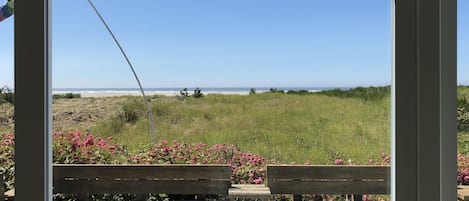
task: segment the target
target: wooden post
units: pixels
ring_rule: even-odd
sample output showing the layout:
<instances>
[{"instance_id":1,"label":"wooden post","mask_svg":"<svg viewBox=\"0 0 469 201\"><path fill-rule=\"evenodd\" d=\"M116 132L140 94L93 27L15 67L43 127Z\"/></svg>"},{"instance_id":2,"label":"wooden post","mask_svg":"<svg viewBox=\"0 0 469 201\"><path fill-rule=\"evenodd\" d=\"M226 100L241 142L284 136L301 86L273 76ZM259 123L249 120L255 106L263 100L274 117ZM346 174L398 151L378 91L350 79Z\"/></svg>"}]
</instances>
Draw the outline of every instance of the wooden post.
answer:
<instances>
[{"instance_id":1,"label":"wooden post","mask_svg":"<svg viewBox=\"0 0 469 201\"><path fill-rule=\"evenodd\" d=\"M3 176L4 175L0 174L0 201L4 201L5 198L4 197L5 190L4 185Z\"/></svg>"},{"instance_id":2,"label":"wooden post","mask_svg":"<svg viewBox=\"0 0 469 201\"><path fill-rule=\"evenodd\" d=\"M302 201L302 195L300 194L294 194L293 196L293 200L296 201Z\"/></svg>"},{"instance_id":3,"label":"wooden post","mask_svg":"<svg viewBox=\"0 0 469 201\"><path fill-rule=\"evenodd\" d=\"M364 196L362 195L353 195L353 201L363 201L362 197Z\"/></svg>"},{"instance_id":4,"label":"wooden post","mask_svg":"<svg viewBox=\"0 0 469 201\"><path fill-rule=\"evenodd\" d=\"M87 194L80 193L82 194L77 194L77 201L86 201L88 198Z\"/></svg>"}]
</instances>

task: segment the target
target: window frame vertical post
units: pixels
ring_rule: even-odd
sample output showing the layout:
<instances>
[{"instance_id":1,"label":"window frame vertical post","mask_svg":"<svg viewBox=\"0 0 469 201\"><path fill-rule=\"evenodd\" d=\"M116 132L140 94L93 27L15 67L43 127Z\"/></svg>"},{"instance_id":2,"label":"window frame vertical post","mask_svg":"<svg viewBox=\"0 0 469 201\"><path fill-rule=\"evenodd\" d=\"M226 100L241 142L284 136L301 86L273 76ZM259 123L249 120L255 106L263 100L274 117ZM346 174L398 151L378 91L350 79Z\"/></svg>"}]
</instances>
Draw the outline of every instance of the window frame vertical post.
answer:
<instances>
[{"instance_id":1,"label":"window frame vertical post","mask_svg":"<svg viewBox=\"0 0 469 201\"><path fill-rule=\"evenodd\" d=\"M52 170L51 133L51 50L50 37L51 23L50 19L51 9L51 0L17 0L15 3L14 31L15 57L15 83L14 87L15 95L15 192L15 200L22 201L48 201L52 200Z\"/></svg>"},{"instance_id":2,"label":"window frame vertical post","mask_svg":"<svg viewBox=\"0 0 469 201\"><path fill-rule=\"evenodd\" d=\"M393 200L410 200L421 201L438 200L442 201L451 200L457 200L456 177L457 163L456 159L457 151L456 112L457 83L456 72L456 15L457 7L456 0L394 0L394 33L393 102L393 158L392 183Z\"/></svg>"}]
</instances>

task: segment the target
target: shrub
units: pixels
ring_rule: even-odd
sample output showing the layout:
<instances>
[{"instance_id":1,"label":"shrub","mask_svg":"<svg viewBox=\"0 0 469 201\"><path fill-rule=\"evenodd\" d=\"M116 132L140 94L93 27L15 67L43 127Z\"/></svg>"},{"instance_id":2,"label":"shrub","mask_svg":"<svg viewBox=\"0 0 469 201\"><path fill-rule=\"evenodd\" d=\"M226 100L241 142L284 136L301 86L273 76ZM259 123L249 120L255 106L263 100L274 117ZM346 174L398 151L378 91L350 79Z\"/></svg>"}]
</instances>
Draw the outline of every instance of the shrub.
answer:
<instances>
[{"instance_id":1,"label":"shrub","mask_svg":"<svg viewBox=\"0 0 469 201\"><path fill-rule=\"evenodd\" d=\"M390 86L385 86L381 87L357 87L352 89L344 90L340 89L326 90L318 92L317 93L317 94L321 94L333 97L350 98L359 98L365 101L372 101L381 100L386 97L389 97L390 93Z\"/></svg>"},{"instance_id":2,"label":"shrub","mask_svg":"<svg viewBox=\"0 0 469 201\"><path fill-rule=\"evenodd\" d=\"M3 174L4 184L0 184L0 185L4 185L5 189L12 189L14 184L14 135L10 134L0 134L0 173Z\"/></svg>"},{"instance_id":3,"label":"shrub","mask_svg":"<svg viewBox=\"0 0 469 201\"><path fill-rule=\"evenodd\" d=\"M457 158L458 164L458 174L457 178L458 184L463 185L468 185L469 183L469 156L467 155L462 154L458 154Z\"/></svg>"},{"instance_id":4,"label":"shrub","mask_svg":"<svg viewBox=\"0 0 469 201\"><path fill-rule=\"evenodd\" d=\"M3 86L5 87L0 88L0 104L7 103L9 103L14 104L15 98L14 94L11 89L10 90L7 86Z\"/></svg>"},{"instance_id":5,"label":"shrub","mask_svg":"<svg viewBox=\"0 0 469 201\"><path fill-rule=\"evenodd\" d=\"M144 104L141 102L134 99L133 99L130 101L124 102L121 106L120 112L118 115L118 116L123 122L128 123L134 123L138 121L139 116L141 116L144 111Z\"/></svg>"},{"instance_id":6,"label":"shrub","mask_svg":"<svg viewBox=\"0 0 469 201\"><path fill-rule=\"evenodd\" d=\"M144 147L141 152L127 158L127 162L133 164L227 164L231 165L233 171L231 179L233 183L242 183L259 184L264 182L266 174L265 171L266 160L262 157L249 153L243 153L234 145L226 145L216 144L212 146L208 146L204 143L190 144L181 143L175 140L171 144L164 140L153 146Z\"/></svg>"},{"instance_id":7,"label":"shrub","mask_svg":"<svg viewBox=\"0 0 469 201\"><path fill-rule=\"evenodd\" d=\"M203 143L191 144L187 144L174 141L171 144L164 140L155 145L146 145L137 153L129 154L123 146L115 143L112 137L105 139L95 136L88 132L75 131L67 133L53 133L53 162L69 164L73 163L108 164L128 163L133 164L227 164L231 165L233 171L231 177L232 183L260 184L265 183L266 173L266 163L273 164L276 162L266 160L261 156L240 151L235 145L231 145L217 144L210 146ZM14 182L14 136L11 134L0 134L0 160L1 170L4 175L7 189L12 189ZM469 160L467 156L459 154L458 159L459 168L458 171L458 183L469 184ZM90 200L134 200L135 195L90 195ZM383 152L375 159L369 161L369 165L389 165L390 161L390 156ZM338 200L343 199L339 196L323 195L304 195L304 200L313 200L320 197ZM72 195L56 194L53 200L73 200ZM383 196L371 196L363 195L367 200L389 200L389 197ZM353 165L353 161L338 158L333 162L338 165L342 165L346 164ZM157 200L162 200L169 197L160 197L156 196L151 198ZM288 200L285 198L279 198L275 200ZM311 165L309 161L304 165Z\"/></svg>"},{"instance_id":8,"label":"shrub","mask_svg":"<svg viewBox=\"0 0 469 201\"><path fill-rule=\"evenodd\" d=\"M276 88L270 88L269 93L285 93L284 90L280 90Z\"/></svg>"},{"instance_id":9,"label":"shrub","mask_svg":"<svg viewBox=\"0 0 469 201\"><path fill-rule=\"evenodd\" d=\"M251 88L249 92L250 95L252 95L256 94L256 89L255 88Z\"/></svg>"},{"instance_id":10,"label":"shrub","mask_svg":"<svg viewBox=\"0 0 469 201\"><path fill-rule=\"evenodd\" d=\"M53 99L66 99L81 98L81 94L67 93L63 94L55 94L53 95Z\"/></svg>"},{"instance_id":11,"label":"shrub","mask_svg":"<svg viewBox=\"0 0 469 201\"><path fill-rule=\"evenodd\" d=\"M197 98L201 98L205 95L201 92L201 89L197 87L197 88L194 89L194 93L193 93L192 97Z\"/></svg>"},{"instance_id":12,"label":"shrub","mask_svg":"<svg viewBox=\"0 0 469 201\"><path fill-rule=\"evenodd\" d=\"M87 132L83 133L79 130L74 132L64 133L53 133L53 162L63 164L116 164L123 160L121 157L125 157L127 153L123 146L118 144L114 143L112 137L105 139L93 136L91 133Z\"/></svg>"},{"instance_id":13,"label":"shrub","mask_svg":"<svg viewBox=\"0 0 469 201\"><path fill-rule=\"evenodd\" d=\"M467 99L465 97L461 98L458 98L457 115L457 127L459 132L469 131L469 104Z\"/></svg>"},{"instance_id":14,"label":"shrub","mask_svg":"<svg viewBox=\"0 0 469 201\"><path fill-rule=\"evenodd\" d=\"M180 91L180 96L184 98L187 97L189 97L188 92L187 90L189 89L185 88L184 89Z\"/></svg>"},{"instance_id":15,"label":"shrub","mask_svg":"<svg viewBox=\"0 0 469 201\"><path fill-rule=\"evenodd\" d=\"M90 132L83 133L80 131L66 133L53 133L52 149L53 155L53 163L73 164L71 163L79 164L103 164L120 163L120 161L124 161L127 155L128 155L123 146L115 143L112 138L104 139L93 136ZM14 165L15 165L14 158L14 147L15 143L13 134L0 134L0 173L3 173L6 189L12 189L14 184L14 176L15 172Z\"/></svg>"},{"instance_id":16,"label":"shrub","mask_svg":"<svg viewBox=\"0 0 469 201\"><path fill-rule=\"evenodd\" d=\"M297 90L299 91L293 90L288 90L287 93L287 94L302 95L306 95L311 94L313 93L306 90Z\"/></svg>"}]
</instances>

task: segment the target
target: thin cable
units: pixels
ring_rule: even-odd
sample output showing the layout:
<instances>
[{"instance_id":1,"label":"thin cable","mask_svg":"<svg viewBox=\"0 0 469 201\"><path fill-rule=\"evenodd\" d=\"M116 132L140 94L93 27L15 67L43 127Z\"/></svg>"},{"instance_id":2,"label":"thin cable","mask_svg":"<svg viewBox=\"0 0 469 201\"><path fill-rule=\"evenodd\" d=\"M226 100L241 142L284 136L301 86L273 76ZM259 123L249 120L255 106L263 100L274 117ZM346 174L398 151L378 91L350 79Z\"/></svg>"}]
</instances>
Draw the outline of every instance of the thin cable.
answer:
<instances>
[{"instance_id":1,"label":"thin cable","mask_svg":"<svg viewBox=\"0 0 469 201\"><path fill-rule=\"evenodd\" d=\"M88 0L89 3L102 22L113 39L119 48L121 52L125 58L135 78L138 83L140 90L143 96L144 102L146 106L147 111L147 115L153 136L153 138L155 145L157 144L156 135L156 131L153 120L153 115L147 99L146 98L143 88L139 79L134 69L134 68L127 55L118 41L108 25L107 24L91 0Z\"/></svg>"}]
</instances>

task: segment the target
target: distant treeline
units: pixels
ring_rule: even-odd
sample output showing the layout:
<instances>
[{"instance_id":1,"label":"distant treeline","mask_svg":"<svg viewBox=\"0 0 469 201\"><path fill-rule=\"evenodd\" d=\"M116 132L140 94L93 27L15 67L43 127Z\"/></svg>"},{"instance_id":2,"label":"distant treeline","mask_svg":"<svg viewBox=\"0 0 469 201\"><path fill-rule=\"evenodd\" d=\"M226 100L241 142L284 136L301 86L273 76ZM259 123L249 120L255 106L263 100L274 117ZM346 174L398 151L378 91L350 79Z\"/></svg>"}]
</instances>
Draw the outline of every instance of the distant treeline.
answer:
<instances>
[{"instance_id":1,"label":"distant treeline","mask_svg":"<svg viewBox=\"0 0 469 201\"><path fill-rule=\"evenodd\" d=\"M390 86L383 86L381 87L358 87L350 89L338 89L340 88L329 90L325 90L317 92L313 92L306 90L291 90L285 91L280 89L274 88L270 88L269 93L282 93L296 95L306 95L315 94L326 95L331 97L352 98L360 98L366 101L371 100L380 100L386 97L389 97L390 93ZM251 89L250 94L255 94L255 90Z\"/></svg>"},{"instance_id":2,"label":"distant treeline","mask_svg":"<svg viewBox=\"0 0 469 201\"><path fill-rule=\"evenodd\" d=\"M53 95L53 99L66 99L81 98L81 94L67 93L63 94L55 94Z\"/></svg>"},{"instance_id":3,"label":"distant treeline","mask_svg":"<svg viewBox=\"0 0 469 201\"><path fill-rule=\"evenodd\" d=\"M316 93L321 94L333 97L354 98L360 98L366 101L373 100L380 100L386 97L389 97L391 92L391 87L389 86L384 86L380 87L358 87L350 89L345 90L341 89L326 90L322 91Z\"/></svg>"}]
</instances>

